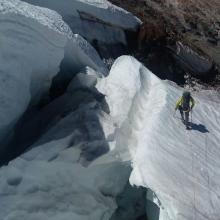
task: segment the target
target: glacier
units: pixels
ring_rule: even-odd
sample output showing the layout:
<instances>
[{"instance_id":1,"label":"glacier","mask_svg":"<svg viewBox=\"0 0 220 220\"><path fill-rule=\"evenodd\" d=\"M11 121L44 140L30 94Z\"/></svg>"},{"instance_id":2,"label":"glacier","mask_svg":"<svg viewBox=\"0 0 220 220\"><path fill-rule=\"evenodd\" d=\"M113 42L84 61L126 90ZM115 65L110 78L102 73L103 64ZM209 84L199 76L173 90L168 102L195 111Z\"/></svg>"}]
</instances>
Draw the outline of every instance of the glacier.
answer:
<instances>
[{"instance_id":1,"label":"glacier","mask_svg":"<svg viewBox=\"0 0 220 220\"><path fill-rule=\"evenodd\" d=\"M83 83L80 90L79 84L75 87L77 81L82 78L82 72L73 78L65 94L56 99L43 109L31 119L29 126L21 129L21 134L28 134L28 131L34 129L34 133L38 132L38 127L42 119L46 128L41 137L24 153L0 169L0 219L22 220L29 219L49 219L66 220L72 218L77 220L110 219L117 208L116 197L123 193L124 189L128 183L131 170L129 164L122 162L117 159L103 163L97 160L108 154L114 147L114 141L113 139L115 127L109 115L102 110L102 105L97 97L97 91L88 84ZM88 76L88 83L95 71L90 68L86 68L84 77L86 83L86 76ZM130 212L134 204L139 202L139 196L136 200L130 203ZM131 216L138 214L134 211Z\"/></svg>"},{"instance_id":2,"label":"glacier","mask_svg":"<svg viewBox=\"0 0 220 220\"><path fill-rule=\"evenodd\" d=\"M145 210L149 219L154 219L156 215L152 201L159 208L158 220L208 219L218 220L220 215L219 210L219 189L218 178L219 156L218 152L219 140L219 98L215 93L200 92L192 94L197 103L193 115L192 131L186 131L178 117L173 115L173 111L176 99L181 95L182 89L168 81L162 81L134 58L130 56L122 56L116 60L107 78L97 78L97 84L90 80L95 71L87 67L85 76L81 73L73 79L64 95L56 99L41 113L41 118L48 111L61 105L64 107L56 110L56 116L49 128L26 152L0 169L0 219L14 220L29 219L67 219L72 218L81 220L88 219L111 219L117 209L116 197L121 195L127 184L128 178L131 185L148 189L145 199L146 205ZM96 96L97 91L103 93L109 108L109 113L105 112L100 101ZM79 104L69 103L73 96L80 97ZM84 78L79 94L79 84L75 83ZM89 94L93 94L93 98L83 99ZM133 200L140 200L141 196ZM135 207L134 203L128 207ZM143 205L145 200L141 200Z\"/></svg>"},{"instance_id":3,"label":"glacier","mask_svg":"<svg viewBox=\"0 0 220 220\"><path fill-rule=\"evenodd\" d=\"M114 63L109 73L95 49L77 33L85 34L82 29L73 33L56 12L16 0L0 0L0 41L2 42L0 54L1 67L0 72L0 142L6 137L15 133L9 145L10 154L21 153L0 168L0 220L38 220L42 219L57 220L124 220L128 220L148 218L150 220L219 220L220 213L219 174L219 153L218 149L220 140L219 94L212 91L192 92L197 103L192 116L192 131L186 131L180 120L178 113L174 114L175 101L182 93L182 88L171 82L161 80L134 58L130 56L121 56ZM99 32L95 27L91 37L103 30L99 25L112 25L120 29L135 29L139 21L129 13L105 1L78 0L69 2L53 1L53 5L59 13L81 28L85 25L85 33L89 30L85 20L97 22ZM41 97L48 93L53 80L58 74L59 78L57 85L67 78L70 82L64 92L30 115L13 131L13 126L28 108L37 104ZM27 1L51 8L52 1ZM63 73L60 69L64 63L69 70ZM109 36L109 41L114 41L115 33ZM102 35L102 40L106 40L106 36ZM120 42L124 38L117 37Z\"/></svg>"},{"instance_id":4,"label":"glacier","mask_svg":"<svg viewBox=\"0 0 220 220\"><path fill-rule=\"evenodd\" d=\"M40 100L41 96L48 92L52 80L60 70L61 61L65 60L66 64L71 63L70 73L72 76L85 66L90 66L98 71L99 76L106 74L108 71L94 48L80 36L72 33L70 29L63 21L60 15L53 11L35 6L16 0L1 0L0 5L0 20L1 24L0 29L0 39L1 43L0 60L1 64L0 71L0 91L1 95L0 118L0 141L4 140L6 136L11 135L13 127L21 115L30 105L34 105ZM35 61L37 57L38 62Z\"/></svg>"},{"instance_id":5,"label":"glacier","mask_svg":"<svg viewBox=\"0 0 220 220\"><path fill-rule=\"evenodd\" d=\"M100 83L98 87L107 97L111 113L118 127L118 134L116 134L116 150L121 160L127 161L131 161L133 169L130 178L130 184L150 188L155 194L152 199L159 201L160 207L160 219L182 220L185 219L219 219L220 213L218 208L220 204L219 189L219 154L218 149L220 140L219 117L220 116L218 110L220 105L215 93L209 94L209 98L202 93L193 94L197 103L193 113L192 130L187 132L178 117L173 115L175 101L181 96L182 92L180 88L158 78L134 58L125 56L118 59L113 66L109 76Z\"/></svg>"},{"instance_id":6,"label":"glacier","mask_svg":"<svg viewBox=\"0 0 220 220\"><path fill-rule=\"evenodd\" d=\"M112 44L117 43L121 43L126 44L127 42L126 37L124 31L127 30L136 31L139 25L140 25L141 21L129 12L112 4L106 0L67 0L60 1L58 0L23 0L31 4L49 8L56 11L61 14L64 20L71 28L73 33L78 34L86 38L90 42L97 40L104 43Z\"/></svg>"}]
</instances>

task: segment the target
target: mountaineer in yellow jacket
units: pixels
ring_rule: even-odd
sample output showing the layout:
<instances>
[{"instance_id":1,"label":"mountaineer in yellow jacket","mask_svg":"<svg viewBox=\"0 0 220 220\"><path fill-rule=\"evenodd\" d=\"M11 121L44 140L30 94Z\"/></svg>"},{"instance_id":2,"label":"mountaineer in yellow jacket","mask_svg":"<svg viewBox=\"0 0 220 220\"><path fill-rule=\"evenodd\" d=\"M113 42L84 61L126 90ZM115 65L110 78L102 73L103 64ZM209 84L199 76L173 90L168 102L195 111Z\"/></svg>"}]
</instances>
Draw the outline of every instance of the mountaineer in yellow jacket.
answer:
<instances>
[{"instance_id":1,"label":"mountaineer in yellow jacket","mask_svg":"<svg viewBox=\"0 0 220 220\"><path fill-rule=\"evenodd\" d=\"M178 99L176 103L175 110L179 109L183 123L185 124L187 129L189 129L189 113L193 108L195 106L195 102L191 95L189 91L184 91L182 96Z\"/></svg>"}]
</instances>

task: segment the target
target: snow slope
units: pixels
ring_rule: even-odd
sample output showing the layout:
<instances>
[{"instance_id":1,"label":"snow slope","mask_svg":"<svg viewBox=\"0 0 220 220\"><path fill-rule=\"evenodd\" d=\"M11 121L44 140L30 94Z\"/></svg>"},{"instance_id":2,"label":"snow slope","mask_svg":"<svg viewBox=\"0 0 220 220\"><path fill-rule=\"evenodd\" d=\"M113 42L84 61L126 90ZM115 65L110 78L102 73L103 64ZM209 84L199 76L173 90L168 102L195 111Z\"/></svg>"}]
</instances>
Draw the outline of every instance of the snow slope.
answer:
<instances>
[{"instance_id":1,"label":"snow slope","mask_svg":"<svg viewBox=\"0 0 220 220\"><path fill-rule=\"evenodd\" d=\"M160 201L160 220L181 220L208 220L206 219L218 220L220 215L219 207L220 205L220 175L219 170L220 164L219 156L220 130L219 111L220 103L206 98L202 95L196 94L193 95L197 104L193 113L193 122L191 131L186 131L184 127L178 118L178 114L174 117L173 115L175 102L181 94L181 89L159 79L132 57L123 56L116 61L111 70L109 77L101 81L98 85L99 90L106 94L110 109L111 114L118 126L118 130L116 140L116 150L122 160L132 160L133 170L129 180L132 185L143 186L152 189Z\"/></svg>"},{"instance_id":2,"label":"snow slope","mask_svg":"<svg viewBox=\"0 0 220 220\"><path fill-rule=\"evenodd\" d=\"M70 29L63 21L60 15L50 10L30 5L26 3L16 0L0 0L0 39L1 43L0 60L0 99L1 103L0 108L0 142L12 128L15 123L30 103L34 104L40 99L41 95L48 91L53 78L59 71L61 62L65 57L66 63L71 63L72 75L86 65L90 66L102 73L106 74L107 70L96 52L85 40L78 35L73 35Z\"/></svg>"},{"instance_id":3,"label":"snow slope","mask_svg":"<svg viewBox=\"0 0 220 220\"><path fill-rule=\"evenodd\" d=\"M74 33L79 34L84 37L91 42L91 41L95 39L107 43L126 43L125 35L123 30L136 30L140 23L140 21L130 13L121 8L113 5L106 0L70 0L65 0L61 1L57 0L23 0L29 3L52 9L56 11L61 14L64 20L71 28Z\"/></svg>"}]
</instances>

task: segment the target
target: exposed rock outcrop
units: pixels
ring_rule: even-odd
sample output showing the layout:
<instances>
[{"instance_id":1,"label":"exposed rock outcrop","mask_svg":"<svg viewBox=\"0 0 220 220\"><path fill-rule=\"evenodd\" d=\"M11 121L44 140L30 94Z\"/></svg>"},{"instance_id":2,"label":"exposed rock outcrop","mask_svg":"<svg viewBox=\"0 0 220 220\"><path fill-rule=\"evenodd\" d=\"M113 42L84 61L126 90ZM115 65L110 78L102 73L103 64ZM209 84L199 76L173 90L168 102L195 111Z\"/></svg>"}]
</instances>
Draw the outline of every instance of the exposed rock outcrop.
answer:
<instances>
[{"instance_id":1,"label":"exposed rock outcrop","mask_svg":"<svg viewBox=\"0 0 220 220\"><path fill-rule=\"evenodd\" d=\"M220 84L220 73L219 75L220 58L219 54L220 48L219 42L220 24L220 5L219 1L215 0L208 1L204 0L190 0L186 1L178 0L144 0L136 1L132 0L128 1L124 0L112 0L110 1L132 12L143 21L142 27L140 29L138 41L139 49L143 48L136 53L136 57L144 62L151 70L162 78L173 80L180 84L184 84L184 74L189 73L193 76L212 85ZM165 66L170 66L169 70L164 70L164 62L160 62L162 58L164 60L168 59ZM181 42L182 47L176 48L177 42ZM159 63L160 68L151 63ZM152 56L159 57L161 58L155 60ZM180 65L180 69L175 67ZM172 51L169 50L172 47Z\"/></svg>"}]
</instances>

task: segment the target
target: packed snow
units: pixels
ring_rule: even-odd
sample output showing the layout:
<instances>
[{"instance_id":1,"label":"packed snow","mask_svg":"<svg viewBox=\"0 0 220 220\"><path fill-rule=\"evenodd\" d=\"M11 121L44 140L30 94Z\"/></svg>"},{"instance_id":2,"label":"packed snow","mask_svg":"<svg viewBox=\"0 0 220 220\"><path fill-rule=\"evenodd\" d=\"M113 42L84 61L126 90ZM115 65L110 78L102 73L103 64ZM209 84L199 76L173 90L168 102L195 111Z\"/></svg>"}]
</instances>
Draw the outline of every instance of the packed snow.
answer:
<instances>
[{"instance_id":1,"label":"packed snow","mask_svg":"<svg viewBox=\"0 0 220 220\"><path fill-rule=\"evenodd\" d=\"M33 104L38 102L42 95L48 92L53 77L59 72L61 62L64 58L66 63L70 63L72 71L68 74L76 74L82 67L89 66L97 70L99 75L107 74L107 70L94 48L79 35L73 35L69 27L63 21L60 15L50 10L30 5L26 3L16 0L0 0L0 39L1 43L0 60L1 65L0 70L0 98L1 102L0 109L0 142L10 132L18 119L27 108L30 103Z\"/></svg>"},{"instance_id":2,"label":"packed snow","mask_svg":"<svg viewBox=\"0 0 220 220\"><path fill-rule=\"evenodd\" d=\"M61 14L64 20L71 28L73 33L79 34L84 37L91 42L92 40L96 40L107 43L122 43L126 44L126 38L123 30L136 30L140 24L140 20L127 11L112 4L106 0L99 0L97 1L91 0L34 0L23 0L32 4L44 7L49 8L56 11Z\"/></svg>"},{"instance_id":3,"label":"packed snow","mask_svg":"<svg viewBox=\"0 0 220 220\"><path fill-rule=\"evenodd\" d=\"M192 94L196 101L196 106L193 112L192 119L192 131L187 131L182 123L178 114L173 115L174 111L175 102L182 92L180 88L171 86L171 84L161 80L154 75L141 64L133 58L124 56L119 58L112 67L109 77L102 81L98 86L103 93L106 94L112 116L118 125L118 132L116 142L116 149L122 160L131 160L133 167L130 179L130 184L149 188L156 194L155 199L158 198L161 204L160 215L160 219L182 220L184 219L203 220L212 219L218 220L220 215L219 207L220 205L219 165L220 167L219 158L220 129L219 112L220 103L215 101L211 101L203 95L197 94Z\"/></svg>"}]
</instances>

